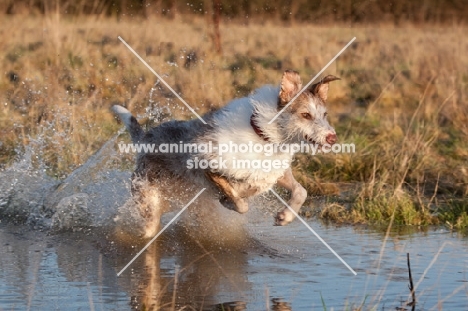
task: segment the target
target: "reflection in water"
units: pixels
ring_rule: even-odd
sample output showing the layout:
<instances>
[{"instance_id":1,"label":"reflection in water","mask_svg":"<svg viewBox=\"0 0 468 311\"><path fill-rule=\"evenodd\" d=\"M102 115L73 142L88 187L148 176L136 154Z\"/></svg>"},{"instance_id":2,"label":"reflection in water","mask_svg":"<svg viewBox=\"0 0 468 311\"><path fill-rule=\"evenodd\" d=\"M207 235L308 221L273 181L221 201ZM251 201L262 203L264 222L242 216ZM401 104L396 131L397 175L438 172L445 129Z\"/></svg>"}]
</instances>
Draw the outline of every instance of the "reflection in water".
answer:
<instances>
[{"instance_id":1,"label":"reflection in water","mask_svg":"<svg viewBox=\"0 0 468 311\"><path fill-rule=\"evenodd\" d=\"M116 276L117 269L122 266L139 250L141 246L118 246L106 240L97 241L95 236L85 236L75 233L65 233L51 236L44 233L31 231L22 226L2 225L0 229L0 244L2 248L0 299L0 308L15 309L36 309L47 308L53 305L66 305L72 308L86 306L96 310L98 306L107 306L129 308L140 310L178 310L184 307L199 310L245 310L252 289L246 269L248 265L248 252L255 249L257 255L261 247L254 242L245 240L242 248L195 240L189 236L184 228L176 226L148 248L120 278ZM272 302L273 310L289 310L277 306L288 305L274 298ZM219 303L220 297L232 298L236 297L237 301ZM270 253L265 247L261 252L265 255Z\"/></svg>"},{"instance_id":2,"label":"reflection in water","mask_svg":"<svg viewBox=\"0 0 468 311\"><path fill-rule=\"evenodd\" d=\"M318 228L358 272L356 278L317 242L315 243L301 226L293 226L287 231L277 232L269 221L250 225L250 237L244 240L243 246L195 240L182 226L173 227L149 248L118 278L116 274L141 248L140 244L119 245L103 234L63 233L52 235L9 224L0 224L0 245L2 256L0 263L0 310L45 310L67 306L67 309L170 310L323 310L322 299L328 308L339 310L360 306L365 299L365 309L392 309L403 306L408 297L406 259L406 251L411 253L411 262L418 303L416 310L428 310L440 303L447 310L466 310L468 304L466 278L468 257L464 251L468 245L467 241L439 231L402 236L396 250L391 239L380 256L381 236L368 231L358 234L350 228Z\"/></svg>"},{"instance_id":3,"label":"reflection in water","mask_svg":"<svg viewBox=\"0 0 468 311\"><path fill-rule=\"evenodd\" d=\"M132 293L134 297L132 301L133 308L149 310L169 310L187 308L198 310L247 310L247 303L251 298L252 284L249 280L247 271L249 255L255 253L261 256L274 256L274 252L252 239L242 235L243 243L231 244L232 240L226 241L216 241L198 240L192 232L188 233L185 227L176 227L166 234L158 241L151 245L141 258L136 261L130 277L133 282L126 285L139 290ZM272 310L290 310L284 307L289 305L280 299L272 298ZM128 277L130 273L123 273L122 278ZM220 303L220 296L227 301ZM269 301L266 296L264 301Z\"/></svg>"},{"instance_id":4,"label":"reflection in water","mask_svg":"<svg viewBox=\"0 0 468 311\"><path fill-rule=\"evenodd\" d=\"M136 282L129 285L133 288L138 288L134 305L145 309L153 309L157 310L174 307L178 309L188 305L197 310L203 310L212 306L218 302L215 297L221 293L225 293L241 298L251 289L245 271L247 260L246 253L236 249L227 248L214 244L210 245L187 239L186 233L181 233L182 229L173 230L160 241L151 245L141 258L136 261L131 273L125 272L119 280L129 277Z\"/></svg>"}]
</instances>

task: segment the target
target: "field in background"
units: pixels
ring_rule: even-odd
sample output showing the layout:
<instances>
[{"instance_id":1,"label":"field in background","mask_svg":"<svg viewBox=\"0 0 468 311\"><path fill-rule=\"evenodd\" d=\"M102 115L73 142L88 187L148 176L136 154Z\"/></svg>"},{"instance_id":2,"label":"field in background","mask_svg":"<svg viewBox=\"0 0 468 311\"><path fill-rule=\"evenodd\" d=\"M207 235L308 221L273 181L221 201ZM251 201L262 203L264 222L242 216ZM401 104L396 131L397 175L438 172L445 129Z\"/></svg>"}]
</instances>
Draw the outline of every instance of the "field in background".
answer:
<instances>
[{"instance_id":1,"label":"field in background","mask_svg":"<svg viewBox=\"0 0 468 311\"><path fill-rule=\"evenodd\" d=\"M336 128L340 142L356 143L356 153L314 156L300 155L295 163L296 176L311 194L324 196L318 207L303 212L336 222L384 224L390 223L418 225L441 224L460 229L468 226L468 205L465 198L468 193L468 64L466 27L377 27L361 28L321 27L299 24L287 27L272 22L244 25L223 23L221 29L222 54L215 53L212 29L205 19L192 16L179 16L173 19L122 19L47 14L43 16L2 16L0 51L3 72L0 78L0 164L7 167L28 145L33 147L38 165L56 178L63 178L81 164L122 127L108 110L115 101L122 103L149 125L168 116L184 120L194 116L164 88L158 89L156 77L116 38L121 35L199 114L221 107L232 98L244 96L262 84L278 84L283 70L294 69L300 72L305 84L355 35L358 40L325 72L343 78L331 86L329 104L330 121ZM116 164L127 167L132 162L118 159ZM161 115L161 107L169 107Z\"/></svg>"}]
</instances>

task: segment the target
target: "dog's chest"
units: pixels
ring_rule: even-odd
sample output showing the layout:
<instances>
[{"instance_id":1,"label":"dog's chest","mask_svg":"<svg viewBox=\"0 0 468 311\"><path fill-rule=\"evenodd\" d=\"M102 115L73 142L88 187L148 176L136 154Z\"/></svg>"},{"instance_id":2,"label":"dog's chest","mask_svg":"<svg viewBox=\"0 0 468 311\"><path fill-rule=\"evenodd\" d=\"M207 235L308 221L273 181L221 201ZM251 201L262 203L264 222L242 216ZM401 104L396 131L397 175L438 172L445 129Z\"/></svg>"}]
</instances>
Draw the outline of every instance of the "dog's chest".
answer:
<instances>
[{"instance_id":1,"label":"dog's chest","mask_svg":"<svg viewBox=\"0 0 468 311\"><path fill-rule=\"evenodd\" d=\"M233 101L221 111L215 115L213 121L215 125L212 130L199 139L203 143L211 143L213 148L210 152L200 155L205 159L219 166L210 169L229 178L261 186L270 186L283 176L284 172L289 166L292 158L291 153L279 151L279 146L270 141L281 141L280 134L273 128L269 128L267 138L263 137L256 132L251 123L251 118L254 113L254 109L251 99L245 98ZM264 93L268 93L262 101L264 105L262 109L256 106L256 110L266 119L271 119L266 113L274 115L276 111L277 95L278 90L274 88L265 88ZM262 123L262 130L266 129Z\"/></svg>"},{"instance_id":2,"label":"dog's chest","mask_svg":"<svg viewBox=\"0 0 468 311\"><path fill-rule=\"evenodd\" d=\"M292 157L290 153L286 152L281 152L280 146L265 141L261 138L248 126L243 129L237 128L236 132L221 129L217 132L209 135L208 140L212 145L212 151L202 155L205 159L218 166L210 169L232 179L247 182L250 184L270 186L276 182L278 178L282 177L285 170L289 167Z\"/></svg>"}]
</instances>

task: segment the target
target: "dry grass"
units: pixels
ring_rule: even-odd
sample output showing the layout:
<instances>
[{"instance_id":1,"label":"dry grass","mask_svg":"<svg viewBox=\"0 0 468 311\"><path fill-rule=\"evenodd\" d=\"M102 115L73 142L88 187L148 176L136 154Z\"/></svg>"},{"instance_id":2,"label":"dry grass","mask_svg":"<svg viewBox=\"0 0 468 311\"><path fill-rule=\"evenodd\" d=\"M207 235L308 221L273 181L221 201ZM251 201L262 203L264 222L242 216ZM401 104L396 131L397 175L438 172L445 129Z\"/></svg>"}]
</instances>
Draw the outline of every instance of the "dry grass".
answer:
<instances>
[{"instance_id":1,"label":"dry grass","mask_svg":"<svg viewBox=\"0 0 468 311\"><path fill-rule=\"evenodd\" d=\"M108 108L116 101L123 103L139 116L149 116L156 107L169 106L174 118L193 118L189 111L166 91L151 92L157 78L137 60L116 37L121 36L201 114L224 105L231 98L245 95L260 85L278 82L284 69L292 68L298 70L306 82L355 35L358 39L327 72L341 77L343 81L332 84L330 96L330 116L341 141L356 144L356 153L321 156L300 156L296 163L299 178L309 189L319 194L338 194L341 181L356 184L357 190L335 199L331 196L327 208L334 208L335 212L322 215L340 215L336 221L386 223L394 216L398 223L423 225L448 222L452 227L466 227L467 204L464 198L468 193L468 104L468 65L466 29L459 27L440 28L394 27L347 28L300 25L285 27L267 23L245 26L230 24L221 25L223 55L216 55L211 40L211 29L205 19L183 16L175 20L155 19L114 20L97 17L67 17L57 14L48 14L41 17L2 16L0 49L3 74L0 79L1 106L0 119L0 163L7 166L25 145L34 143L37 156L49 174L61 178L81 164L120 128ZM460 216L452 218L439 209L447 199Z\"/></svg>"}]
</instances>

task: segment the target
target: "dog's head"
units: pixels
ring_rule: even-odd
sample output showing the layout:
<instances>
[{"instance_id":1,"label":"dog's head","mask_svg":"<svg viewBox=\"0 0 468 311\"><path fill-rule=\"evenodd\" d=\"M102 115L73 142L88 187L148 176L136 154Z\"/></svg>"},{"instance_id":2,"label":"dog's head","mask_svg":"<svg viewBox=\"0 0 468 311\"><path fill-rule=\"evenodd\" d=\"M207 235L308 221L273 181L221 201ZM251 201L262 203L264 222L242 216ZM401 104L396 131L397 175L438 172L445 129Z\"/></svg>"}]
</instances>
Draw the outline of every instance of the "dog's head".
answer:
<instances>
[{"instance_id":1,"label":"dog's head","mask_svg":"<svg viewBox=\"0 0 468 311\"><path fill-rule=\"evenodd\" d=\"M327 110L326 105L329 86L329 82L340 79L332 75L328 75L319 82L313 85L308 89L301 93L283 112L278 120L287 140L291 142L298 142L306 140L307 142L321 145L328 144L333 145L337 140L336 132L332 126L327 122ZM302 88L301 78L297 72L290 70L286 70L283 75L278 98L278 111L282 110L299 93Z\"/></svg>"}]
</instances>

